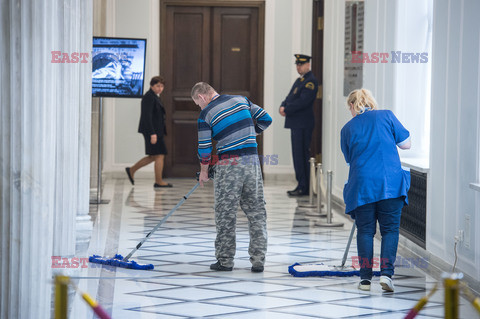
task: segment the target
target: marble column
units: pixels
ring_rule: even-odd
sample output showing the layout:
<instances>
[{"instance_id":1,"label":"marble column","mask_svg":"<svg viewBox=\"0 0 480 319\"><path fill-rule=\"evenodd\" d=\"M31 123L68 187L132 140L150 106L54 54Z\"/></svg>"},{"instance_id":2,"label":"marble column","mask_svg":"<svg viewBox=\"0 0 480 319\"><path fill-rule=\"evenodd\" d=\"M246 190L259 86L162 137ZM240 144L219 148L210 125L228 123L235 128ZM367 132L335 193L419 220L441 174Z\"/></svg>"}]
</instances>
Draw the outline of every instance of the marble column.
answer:
<instances>
[{"instance_id":1,"label":"marble column","mask_svg":"<svg viewBox=\"0 0 480 319\"><path fill-rule=\"evenodd\" d=\"M61 51L68 54L85 51L91 54L92 0L47 0L43 1L25 0L2 0L0 6L0 132L0 244L2 256L0 260L0 318L50 318L51 311L52 275L51 256L56 255L73 255L75 251L75 232L77 213L88 212L88 174L90 110L90 85L91 63L52 63L52 51Z\"/></svg>"}]
</instances>

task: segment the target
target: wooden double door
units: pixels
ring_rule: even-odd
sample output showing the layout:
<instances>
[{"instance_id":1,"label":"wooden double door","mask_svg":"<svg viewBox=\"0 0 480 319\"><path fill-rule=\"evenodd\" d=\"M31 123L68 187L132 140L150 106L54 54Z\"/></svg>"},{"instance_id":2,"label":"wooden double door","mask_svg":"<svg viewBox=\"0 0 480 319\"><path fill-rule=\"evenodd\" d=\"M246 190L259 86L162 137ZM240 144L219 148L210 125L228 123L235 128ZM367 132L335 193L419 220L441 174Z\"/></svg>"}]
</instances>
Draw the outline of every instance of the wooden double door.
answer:
<instances>
[{"instance_id":1,"label":"wooden double door","mask_svg":"<svg viewBox=\"0 0 480 319\"><path fill-rule=\"evenodd\" d=\"M200 110L190 98L191 87L200 80L209 83L221 94L244 95L260 106L263 104L264 7L264 1L205 1L163 0L161 4L161 71L167 83L162 97L167 113L167 135L165 140L169 153L166 158L164 174L168 177L192 177L199 168L199 162L197 156L197 121ZM258 140L260 149L262 140Z\"/></svg>"}]
</instances>

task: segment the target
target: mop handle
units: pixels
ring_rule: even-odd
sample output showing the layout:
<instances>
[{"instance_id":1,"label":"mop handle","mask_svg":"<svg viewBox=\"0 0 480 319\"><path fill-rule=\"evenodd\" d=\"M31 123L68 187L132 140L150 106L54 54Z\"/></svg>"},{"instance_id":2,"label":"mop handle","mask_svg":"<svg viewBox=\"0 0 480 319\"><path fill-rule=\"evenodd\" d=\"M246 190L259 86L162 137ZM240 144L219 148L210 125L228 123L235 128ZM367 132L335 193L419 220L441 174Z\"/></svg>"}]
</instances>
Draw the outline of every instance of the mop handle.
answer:
<instances>
[{"instance_id":1,"label":"mop handle","mask_svg":"<svg viewBox=\"0 0 480 319\"><path fill-rule=\"evenodd\" d=\"M124 257L123 262L128 262L129 258L137 251L150 236L171 216L188 198L198 187L200 185L198 181L195 186L189 191L165 217L150 231L142 241L138 243L136 247L126 256Z\"/></svg>"},{"instance_id":2,"label":"mop handle","mask_svg":"<svg viewBox=\"0 0 480 319\"><path fill-rule=\"evenodd\" d=\"M354 220L349 238L344 254L342 261L341 267L344 267L345 265L349 250L352 240L355 230L355 228L356 224Z\"/></svg>"}]
</instances>

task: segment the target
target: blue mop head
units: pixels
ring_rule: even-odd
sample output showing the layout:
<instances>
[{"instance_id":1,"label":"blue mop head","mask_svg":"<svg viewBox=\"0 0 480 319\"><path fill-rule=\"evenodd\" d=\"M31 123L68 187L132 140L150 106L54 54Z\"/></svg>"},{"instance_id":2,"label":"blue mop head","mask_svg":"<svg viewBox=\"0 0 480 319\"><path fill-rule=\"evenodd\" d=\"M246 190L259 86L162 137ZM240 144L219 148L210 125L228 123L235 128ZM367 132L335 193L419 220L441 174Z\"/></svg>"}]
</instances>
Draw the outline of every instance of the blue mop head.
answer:
<instances>
[{"instance_id":1,"label":"blue mop head","mask_svg":"<svg viewBox=\"0 0 480 319\"><path fill-rule=\"evenodd\" d=\"M123 256L119 254L117 254L112 258L108 258L95 255L89 257L89 262L101 264L108 265L130 269L145 270L149 270L154 269L154 268L153 264L151 264L141 265L132 260L128 261L123 261Z\"/></svg>"},{"instance_id":2,"label":"blue mop head","mask_svg":"<svg viewBox=\"0 0 480 319\"><path fill-rule=\"evenodd\" d=\"M360 271L352 267L327 266L322 263L316 264L307 264L303 265L296 263L288 267L288 270L290 274L296 277L304 277L317 276L321 277L326 276L346 277L355 276L360 276ZM380 271L373 271L373 276L381 276Z\"/></svg>"}]
</instances>

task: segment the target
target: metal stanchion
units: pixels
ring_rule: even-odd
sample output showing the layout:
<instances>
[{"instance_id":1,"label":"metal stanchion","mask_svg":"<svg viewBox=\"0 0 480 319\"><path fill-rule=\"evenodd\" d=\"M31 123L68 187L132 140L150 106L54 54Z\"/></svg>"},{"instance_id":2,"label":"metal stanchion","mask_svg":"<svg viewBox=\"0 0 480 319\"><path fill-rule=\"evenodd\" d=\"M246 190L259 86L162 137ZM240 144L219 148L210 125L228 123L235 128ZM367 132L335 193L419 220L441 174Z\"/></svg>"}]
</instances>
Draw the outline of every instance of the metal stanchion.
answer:
<instances>
[{"instance_id":1,"label":"metal stanchion","mask_svg":"<svg viewBox=\"0 0 480 319\"><path fill-rule=\"evenodd\" d=\"M55 295L54 318L57 319L66 319L68 314L68 287L69 277L60 275L55 275Z\"/></svg>"},{"instance_id":2,"label":"metal stanchion","mask_svg":"<svg viewBox=\"0 0 480 319\"><path fill-rule=\"evenodd\" d=\"M76 285L70 280L70 277L61 275L55 275L55 296L54 315L54 319L68 319L68 289L69 285L73 287L81 296L87 303L92 309L98 318L103 319L111 319L110 315L88 294L80 291Z\"/></svg>"},{"instance_id":3,"label":"metal stanchion","mask_svg":"<svg viewBox=\"0 0 480 319\"><path fill-rule=\"evenodd\" d=\"M309 202L304 204L299 204L298 207L305 208L315 208L317 207L315 203L313 198L314 196L315 174L315 158L311 157L309 160L310 166L310 173L309 194ZM318 187L317 189L317 195L318 193Z\"/></svg>"},{"instance_id":4,"label":"metal stanchion","mask_svg":"<svg viewBox=\"0 0 480 319\"><path fill-rule=\"evenodd\" d=\"M343 227L344 223L338 223L340 222L334 223L332 221L332 211L331 204L332 186L332 182L333 174L331 170L327 171L327 200L326 198L327 204L327 221L326 223L322 222L316 222L315 224L316 226L327 227Z\"/></svg>"},{"instance_id":5,"label":"metal stanchion","mask_svg":"<svg viewBox=\"0 0 480 319\"><path fill-rule=\"evenodd\" d=\"M305 212L305 215L313 216L318 217L325 217L327 213L322 213L322 206L323 208L322 201L322 193L321 188L323 172L321 163L318 163L316 172L317 172L316 176L317 198L317 202L315 206L315 210L313 210Z\"/></svg>"},{"instance_id":6,"label":"metal stanchion","mask_svg":"<svg viewBox=\"0 0 480 319\"><path fill-rule=\"evenodd\" d=\"M99 99L99 110L98 114L99 120L98 127L99 125L98 136L98 156L97 179L97 195L96 200L90 200L90 204L108 204L110 200L105 200L101 199L102 176L102 153L103 151L102 146L102 142L103 136L102 138L103 128L103 99L101 96Z\"/></svg>"},{"instance_id":7,"label":"metal stanchion","mask_svg":"<svg viewBox=\"0 0 480 319\"><path fill-rule=\"evenodd\" d=\"M445 273L441 276L444 282L445 294L445 312L444 319L457 319L459 316L458 309L459 303L459 299L460 281L463 277L463 273Z\"/></svg>"},{"instance_id":8,"label":"metal stanchion","mask_svg":"<svg viewBox=\"0 0 480 319\"><path fill-rule=\"evenodd\" d=\"M323 172L322 165L321 163L318 163L317 168L317 176L316 180L317 186L317 211L318 215L322 215L322 192L321 188Z\"/></svg>"}]
</instances>

